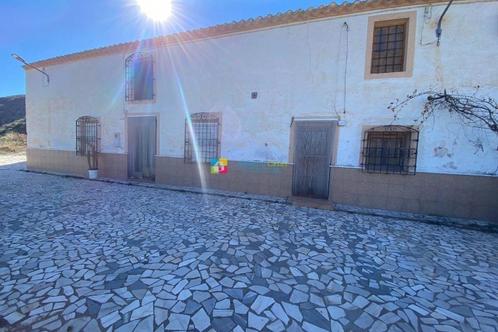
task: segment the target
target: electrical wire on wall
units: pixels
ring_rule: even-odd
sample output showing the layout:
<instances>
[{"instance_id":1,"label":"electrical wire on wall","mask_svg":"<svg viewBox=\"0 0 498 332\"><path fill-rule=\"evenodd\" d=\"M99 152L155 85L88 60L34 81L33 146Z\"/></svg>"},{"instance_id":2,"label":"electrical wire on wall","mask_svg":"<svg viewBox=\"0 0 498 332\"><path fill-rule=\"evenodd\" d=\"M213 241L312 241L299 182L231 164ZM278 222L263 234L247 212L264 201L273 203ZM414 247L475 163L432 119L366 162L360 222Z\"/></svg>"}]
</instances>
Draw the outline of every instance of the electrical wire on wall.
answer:
<instances>
[{"instance_id":1,"label":"electrical wire on wall","mask_svg":"<svg viewBox=\"0 0 498 332\"><path fill-rule=\"evenodd\" d=\"M343 40L343 35L345 31L345 47L343 80L343 96L342 100L343 104L342 106L343 108L342 113L346 115L347 91L347 77L348 69L349 47L349 25L345 21L341 27L341 31L339 37L339 46L337 52L337 67L339 67ZM337 91L339 74L339 68L336 71L336 80L334 98L334 110L337 116L340 118L340 115L337 109Z\"/></svg>"},{"instance_id":2,"label":"electrical wire on wall","mask_svg":"<svg viewBox=\"0 0 498 332\"><path fill-rule=\"evenodd\" d=\"M447 4L445 8L439 18L437 22L437 27L435 32L436 36L436 40L429 42L423 42L423 37L424 27L425 25L430 23L432 16L432 6L430 5L424 8L424 21L422 25L421 34L420 40L419 43L421 46L426 46L436 44L437 47L439 47L442 33L442 26L443 20L447 12L452 4L453 4L454 0L450 0Z\"/></svg>"},{"instance_id":3,"label":"electrical wire on wall","mask_svg":"<svg viewBox=\"0 0 498 332\"><path fill-rule=\"evenodd\" d=\"M427 46L431 45L436 44L437 41L435 40L428 42L424 42L423 40L425 27L426 25L430 25L432 17L432 7L431 5L424 7L424 12L423 23L422 21L420 36L419 45L423 46Z\"/></svg>"}]
</instances>

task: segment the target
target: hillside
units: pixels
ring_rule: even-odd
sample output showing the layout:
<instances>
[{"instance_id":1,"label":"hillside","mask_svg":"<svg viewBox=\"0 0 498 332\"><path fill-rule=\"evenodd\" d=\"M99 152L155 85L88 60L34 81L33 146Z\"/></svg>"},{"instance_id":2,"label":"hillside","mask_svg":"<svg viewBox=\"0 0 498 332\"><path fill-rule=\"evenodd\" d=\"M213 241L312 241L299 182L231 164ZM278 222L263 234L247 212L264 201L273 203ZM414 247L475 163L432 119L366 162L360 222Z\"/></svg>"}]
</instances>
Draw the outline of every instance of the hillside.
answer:
<instances>
[{"instance_id":1,"label":"hillside","mask_svg":"<svg viewBox=\"0 0 498 332\"><path fill-rule=\"evenodd\" d=\"M26 146L26 133L25 110L25 96L23 95L4 97L0 98L0 153L12 153L24 151Z\"/></svg>"}]
</instances>

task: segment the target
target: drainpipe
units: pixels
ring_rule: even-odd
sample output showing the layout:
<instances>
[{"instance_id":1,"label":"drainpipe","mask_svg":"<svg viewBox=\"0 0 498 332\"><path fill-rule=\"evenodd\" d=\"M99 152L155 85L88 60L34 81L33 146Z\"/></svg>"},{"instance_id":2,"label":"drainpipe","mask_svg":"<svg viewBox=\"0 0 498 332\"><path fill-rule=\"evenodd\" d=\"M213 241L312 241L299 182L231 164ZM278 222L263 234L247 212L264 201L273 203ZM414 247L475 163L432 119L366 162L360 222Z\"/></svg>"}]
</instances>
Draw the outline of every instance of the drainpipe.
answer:
<instances>
[{"instance_id":1,"label":"drainpipe","mask_svg":"<svg viewBox=\"0 0 498 332\"><path fill-rule=\"evenodd\" d=\"M439 48L441 35L442 34L442 30L441 25L442 27L442 21L446 13L453 2L455 0L450 0L443 12L439 19L436 31L437 41L437 45Z\"/></svg>"}]
</instances>

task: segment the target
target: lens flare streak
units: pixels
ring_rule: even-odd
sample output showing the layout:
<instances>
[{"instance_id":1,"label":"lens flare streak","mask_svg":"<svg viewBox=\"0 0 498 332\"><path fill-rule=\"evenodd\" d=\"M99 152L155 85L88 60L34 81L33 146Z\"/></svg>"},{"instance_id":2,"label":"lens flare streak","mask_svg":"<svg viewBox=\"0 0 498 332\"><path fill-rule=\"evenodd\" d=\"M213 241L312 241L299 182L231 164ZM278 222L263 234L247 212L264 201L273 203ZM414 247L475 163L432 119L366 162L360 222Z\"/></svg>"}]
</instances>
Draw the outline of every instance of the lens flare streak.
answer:
<instances>
[{"instance_id":1,"label":"lens flare streak","mask_svg":"<svg viewBox=\"0 0 498 332\"><path fill-rule=\"evenodd\" d=\"M183 110L185 114L186 121L189 132L192 138L192 144L193 150L201 184L201 189L204 194L207 188L206 177L203 166L201 156L199 150L195 133L191 120L190 113L186 97L184 91L182 83L176 69L176 67L172 59L171 54L168 50L171 65L173 70L173 73L180 97Z\"/></svg>"}]
</instances>

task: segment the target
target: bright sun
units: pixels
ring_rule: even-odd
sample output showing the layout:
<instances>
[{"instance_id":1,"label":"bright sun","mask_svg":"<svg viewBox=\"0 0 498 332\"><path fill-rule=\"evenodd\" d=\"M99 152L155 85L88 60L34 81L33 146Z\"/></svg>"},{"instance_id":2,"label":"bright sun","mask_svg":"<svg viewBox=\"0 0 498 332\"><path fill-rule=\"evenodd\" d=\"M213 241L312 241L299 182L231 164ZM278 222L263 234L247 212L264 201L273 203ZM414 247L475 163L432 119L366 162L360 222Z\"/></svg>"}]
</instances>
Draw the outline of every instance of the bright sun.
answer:
<instances>
[{"instance_id":1,"label":"bright sun","mask_svg":"<svg viewBox=\"0 0 498 332\"><path fill-rule=\"evenodd\" d=\"M136 0L142 12L149 18L154 21L159 22L163 22L167 20L170 16L172 12L171 0Z\"/></svg>"}]
</instances>

